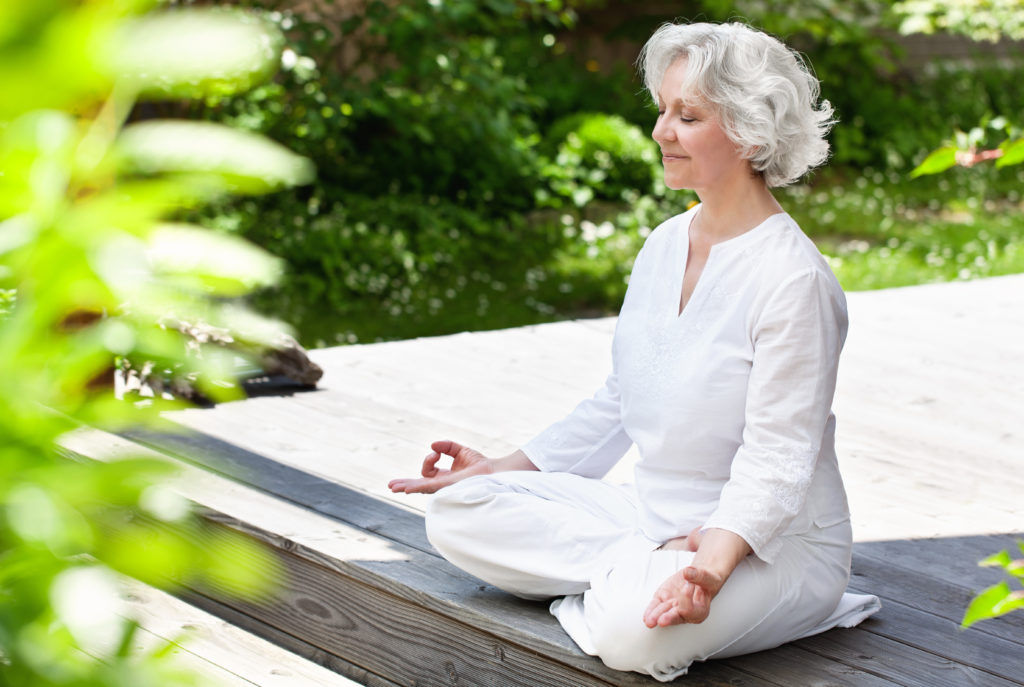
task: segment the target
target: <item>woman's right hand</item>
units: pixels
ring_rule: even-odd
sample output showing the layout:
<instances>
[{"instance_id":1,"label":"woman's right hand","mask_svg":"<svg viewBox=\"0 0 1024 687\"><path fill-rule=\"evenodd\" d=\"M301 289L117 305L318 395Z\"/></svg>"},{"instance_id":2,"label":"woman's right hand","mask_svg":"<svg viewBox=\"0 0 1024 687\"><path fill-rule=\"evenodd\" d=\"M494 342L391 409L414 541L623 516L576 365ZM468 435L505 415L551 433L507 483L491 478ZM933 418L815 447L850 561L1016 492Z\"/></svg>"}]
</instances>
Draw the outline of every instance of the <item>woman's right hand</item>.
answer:
<instances>
[{"instance_id":1,"label":"woman's right hand","mask_svg":"<svg viewBox=\"0 0 1024 687\"><path fill-rule=\"evenodd\" d=\"M495 461L486 457L478 451L448 440L442 440L431 443L432 452L425 457L421 472L423 478L403 478L392 480L387 485L394 493L433 493L444 487L472 476L496 472ZM452 456L453 461L450 469L438 468L437 464L442 455Z\"/></svg>"}]
</instances>

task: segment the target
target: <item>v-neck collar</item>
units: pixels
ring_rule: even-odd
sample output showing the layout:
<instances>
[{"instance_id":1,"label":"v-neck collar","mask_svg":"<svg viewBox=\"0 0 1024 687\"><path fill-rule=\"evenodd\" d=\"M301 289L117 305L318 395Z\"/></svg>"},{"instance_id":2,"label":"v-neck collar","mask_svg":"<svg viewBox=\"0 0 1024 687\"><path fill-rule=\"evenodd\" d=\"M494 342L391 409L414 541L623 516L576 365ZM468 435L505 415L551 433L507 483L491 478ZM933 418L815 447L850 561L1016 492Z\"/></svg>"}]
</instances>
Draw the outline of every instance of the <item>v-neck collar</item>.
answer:
<instances>
[{"instance_id":1,"label":"v-neck collar","mask_svg":"<svg viewBox=\"0 0 1024 687\"><path fill-rule=\"evenodd\" d=\"M699 206L690 211L685 227L680 227L676 239L682 245L677 248L677 258L673 282L674 290L673 319L681 321L710 286L705 286L718 276L710 273L715 256L741 250L760 237L769 227L774 225L776 220L789 217L787 212L774 213L752 228L738 235L711 245L707 260L690 297L681 312L679 308L690 244L689 233L694 219L700 211ZM715 259L714 263L715 267L719 261Z\"/></svg>"}]
</instances>

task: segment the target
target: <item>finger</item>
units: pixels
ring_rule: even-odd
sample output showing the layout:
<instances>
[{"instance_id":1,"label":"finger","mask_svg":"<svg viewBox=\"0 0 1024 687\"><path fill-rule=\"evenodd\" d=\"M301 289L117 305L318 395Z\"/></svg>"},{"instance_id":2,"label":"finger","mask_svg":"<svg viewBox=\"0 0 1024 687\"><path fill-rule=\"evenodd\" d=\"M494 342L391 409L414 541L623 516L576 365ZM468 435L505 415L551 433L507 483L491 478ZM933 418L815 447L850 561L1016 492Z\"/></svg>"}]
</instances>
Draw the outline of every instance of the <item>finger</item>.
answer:
<instances>
[{"instance_id":1,"label":"finger","mask_svg":"<svg viewBox=\"0 0 1024 687\"><path fill-rule=\"evenodd\" d=\"M439 471L439 476L431 478L395 480L392 487L392 491L399 493L413 494L414 493L423 493L428 494L433 493L452 482L446 479L449 475L449 471Z\"/></svg>"},{"instance_id":2,"label":"finger","mask_svg":"<svg viewBox=\"0 0 1024 687\"><path fill-rule=\"evenodd\" d=\"M432 477L436 475L438 471L436 465L441 456L442 455L435 451L427 455L424 459L421 471L422 477Z\"/></svg>"},{"instance_id":3,"label":"finger","mask_svg":"<svg viewBox=\"0 0 1024 687\"><path fill-rule=\"evenodd\" d=\"M687 549L692 552L696 552L698 550L702 537L700 530L701 530L700 526L696 526L687 536L686 539Z\"/></svg>"},{"instance_id":4,"label":"finger","mask_svg":"<svg viewBox=\"0 0 1024 687\"><path fill-rule=\"evenodd\" d=\"M651 628L658 626L662 617L670 613L673 609L673 601L662 601L650 607L644 616L644 621L645 625Z\"/></svg>"},{"instance_id":5,"label":"finger","mask_svg":"<svg viewBox=\"0 0 1024 687\"><path fill-rule=\"evenodd\" d=\"M450 440L439 440L441 441L436 441L431 444L431 449L436 452L454 457L467 448L458 443Z\"/></svg>"},{"instance_id":6,"label":"finger","mask_svg":"<svg viewBox=\"0 0 1024 687\"><path fill-rule=\"evenodd\" d=\"M710 573L704 569L693 566L687 566L683 572L683 577L689 582L706 590L710 589L716 585L717 579Z\"/></svg>"},{"instance_id":7,"label":"finger","mask_svg":"<svg viewBox=\"0 0 1024 687\"><path fill-rule=\"evenodd\" d=\"M688 622L685 617L681 615L678 609L670 609L669 611L663 614L657 619L657 627L666 627L681 624Z\"/></svg>"},{"instance_id":8,"label":"finger","mask_svg":"<svg viewBox=\"0 0 1024 687\"><path fill-rule=\"evenodd\" d=\"M655 609L666 603L666 600L661 595L656 593L648 605L644 612L644 617L653 616Z\"/></svg>"}]
</instances>

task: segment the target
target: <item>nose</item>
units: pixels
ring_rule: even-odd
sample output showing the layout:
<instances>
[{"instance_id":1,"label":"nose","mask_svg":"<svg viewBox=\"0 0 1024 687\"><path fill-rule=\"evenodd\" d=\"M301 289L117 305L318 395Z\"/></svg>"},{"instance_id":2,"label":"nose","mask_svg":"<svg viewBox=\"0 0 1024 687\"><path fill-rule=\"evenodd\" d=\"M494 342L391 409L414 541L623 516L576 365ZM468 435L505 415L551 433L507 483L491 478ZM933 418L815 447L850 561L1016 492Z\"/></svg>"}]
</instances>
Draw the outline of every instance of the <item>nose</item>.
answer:
<instances>
[{"instance_id":1,"label":"nose","mask_svg":"<svg viewBox=\"0 0 1024 687\"><path fill-rule=\"evenodd\" d=\"M651 135L656 142L660 143L664 140L671 140L673 132L671 126L667 123L668 119L665 115L659 115L657 119Z\"/></svg>"}]
</instances>

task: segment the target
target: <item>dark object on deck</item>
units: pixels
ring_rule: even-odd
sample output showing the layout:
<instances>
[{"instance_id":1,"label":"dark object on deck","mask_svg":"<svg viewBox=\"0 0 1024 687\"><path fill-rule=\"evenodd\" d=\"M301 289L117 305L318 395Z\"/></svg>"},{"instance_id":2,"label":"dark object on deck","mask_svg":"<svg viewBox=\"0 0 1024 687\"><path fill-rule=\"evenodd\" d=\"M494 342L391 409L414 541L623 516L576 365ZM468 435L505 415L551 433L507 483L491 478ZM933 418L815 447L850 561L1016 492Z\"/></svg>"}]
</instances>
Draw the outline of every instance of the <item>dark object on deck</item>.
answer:
<instances>
[{"instance_id":1,"label":"dark object on deck","mask_svg":"<svg viewBox=\"0 0 1024 687\"><path fill-rule=\"evenodd\" d=\"M304 348L291 336L282 332L273 337L269 344L248 340L231 331L202 322L179 322L172 327L184 335L187 356L201 357L204 347L212 345L237 352L234 371L243 391L249 396L288 395L297 390L313 389L324 373L321 367L310 360ZM123 358L120 365L122 387L119 393L143 396L156 396L168 394L203 407L210 407L215 403L195 386L197 374L183 370L180 365L175 367L162 367L152 361L139 361Z\"/></svg>"}]
</instances>

